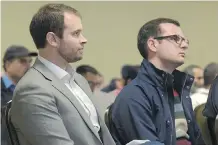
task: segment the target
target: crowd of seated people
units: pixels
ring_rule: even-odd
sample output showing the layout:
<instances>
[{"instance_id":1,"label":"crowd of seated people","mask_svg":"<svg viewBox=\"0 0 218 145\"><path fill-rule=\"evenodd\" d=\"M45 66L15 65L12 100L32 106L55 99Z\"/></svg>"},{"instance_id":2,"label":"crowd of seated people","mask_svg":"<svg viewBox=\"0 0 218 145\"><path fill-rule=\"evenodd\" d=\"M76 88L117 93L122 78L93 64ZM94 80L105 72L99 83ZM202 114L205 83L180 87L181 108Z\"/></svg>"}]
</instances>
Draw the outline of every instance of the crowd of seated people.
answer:
<instances>
[{"instance_id":1,"label":"crowd of seated people","mask_svg":"<svg viewBox=\"0 0 218 145\"><path fill-rule=\"evenodd\" d=\"M103 80L103 76L97 69L90 65L81 65L76 68L76 72L82 75L87 81L90 86L91 90L94 94L92 99L97 101L96 105L99 110L99 114L103 119L105 117L105 113L109 106L111 106L115 100L117 96L122 89L124 87L133 80L134 80L138 73L140 66L138 65L124 65L121 69L121 78L113 78L108 85L104 86L102 80ZM23 52L24 47L18 46L13 45L7 49L4 59L4 67L5 71L2 75L1 80L1 104L3 109L6 103L12 99L13 89L17 82L27 70L31 64L29 60L33 56L37 56L37 53L33 52L26 52L20 56L15 53L17 51ZM208 99L209 91L214 80L218 73L218 63L213 62L209 64L202 70L196 65L191 65L187 67L184 71L195 77L195 83L194 90L191 95L192 103L193 110L199 106L206 103ZM3 119L2 121L2 144L4 145L10 144L9 138L7 134L6 128ZM16 68L18 67L21 68L21 64L25 66L21 73L19 73ZM20 59L26 59L26 62L21 62ZM10 59L7 59L7 55L11 55ZM13 68L9 67L13 64ZM197 69L193 71L189 69ZM215 120L215 116L211 117ZM201 70L203 72L201 75ZM215 134L212 136L216 136Z\"/></svg>"},{"instance_id":2,"label":"crowd of seated people","mask_svg":"<svg viewBox=\"0 0 218 145\"><path fill-rule=\"evenodd\" d=\"M81 27L81 20L77 10L69 6L62 4L47 4L41 8L33 18L30 25L30 31L37 48L39 52L30 52L26 47L18 45L13 45L7 48L3 57L3 65L4 71L1 75L1 145L8 145L22 144L29 145L98 145L102 144L107 145L218 145L218 62L210 62L203 68L198 65L202 64L191 65L182 70L176 69L180 66L183 65L186 51L190 43L181 30L179 21L168 18L158 18L147 22L140 28L137 39L137 44L139 52L143 58L141 64L132 65L128 64L121 65L121 76L115 76L106 86L104 80L104 74L98 69L88 64L82 64L73 69L69 64L82 60L81 47L85 45L87 41L85 37L76 30L78 33L79 37L74 37L72 42L69 42L58 35L54 29L60 30L61 26L57 22L62 21L65 26L64 33L75 34L67 31L73 30L72 26ZM66 47L69 43L75 43L74 54L70 53ZM45 16L50 14L48 24L41 23ZM11 137L11 128L8 126L14 126L13 134L17 140ZM33 57L37 57L33 65L31 62ZM45 39L40 36L46 32ZM63 17L59 19L60 13ZM48 30L48 26L53 28ZM43 29L43 31L38 31L38 29Z\"/></svg>"},{"instance_id":3,"label":"crowd of seated people","mask_svg":"<svg viewBox=\"0 0 218 145\"><path fill-rule=\"evenodd\" d=\"M105 113L108 108L112 105L120 91L136 77L140 68L140 65L126 65L122 66L121 71L121 78L114 78L110 81L108 85L103 85L103 81L104 77L97 69L90 65L81 65L76 68L76 72L82 75L87 81L90 86L91 90L93 93L93 99L96 103L96 107L99 109L99 113L102 118L105 118ZM4 59L4 68L5 72L2 73L1 82L1 101L2 109L12 98L13 90L16 84L22 76L27 71L30 66L30 61L32 56L37 56L37 52L29 52L25 47L13 45L8 48L5 54ZM193 92L191 93L192 105L194 111L198 106L206 103L208 99L209 92L214 80L218 73L218 63L212 62L205 66L205 68L203 69L196 65L191 65L184 69L183 71L189 74L194 76L195 79ZM2 144L6 145L10 143L8 135L6 129L5 124L3 119L2 121ZM213 114L213 121L217 117ZM19 54L17 54L18 51L22 52ZM16 70L19 68L20 72ZM26 60L25 62L20 59ZM9 66L13 64L13 67ZM21 69L23 64L23 70ZM216 136L215 134L211 136Z\"/></svg>"}]
</instances>

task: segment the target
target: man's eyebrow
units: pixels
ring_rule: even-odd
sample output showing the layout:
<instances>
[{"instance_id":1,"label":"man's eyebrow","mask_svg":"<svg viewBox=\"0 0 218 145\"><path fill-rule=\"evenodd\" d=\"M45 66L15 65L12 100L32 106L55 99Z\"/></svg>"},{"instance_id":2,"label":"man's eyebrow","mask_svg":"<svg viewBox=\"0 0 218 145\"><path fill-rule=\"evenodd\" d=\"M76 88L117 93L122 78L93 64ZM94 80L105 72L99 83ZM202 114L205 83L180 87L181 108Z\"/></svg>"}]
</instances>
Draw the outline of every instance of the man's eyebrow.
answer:
<instances>
[{"instance_id":1,"label":"man's eyebrow","mask_svg":"<svg viewBox=\"0 0 218 145\"><path fill-rule=\"evenodd\" d=\"M80 32L82 31L82 29L78 29L76 30L75 30L71 33Z\"/></svg>"}]
</instances>

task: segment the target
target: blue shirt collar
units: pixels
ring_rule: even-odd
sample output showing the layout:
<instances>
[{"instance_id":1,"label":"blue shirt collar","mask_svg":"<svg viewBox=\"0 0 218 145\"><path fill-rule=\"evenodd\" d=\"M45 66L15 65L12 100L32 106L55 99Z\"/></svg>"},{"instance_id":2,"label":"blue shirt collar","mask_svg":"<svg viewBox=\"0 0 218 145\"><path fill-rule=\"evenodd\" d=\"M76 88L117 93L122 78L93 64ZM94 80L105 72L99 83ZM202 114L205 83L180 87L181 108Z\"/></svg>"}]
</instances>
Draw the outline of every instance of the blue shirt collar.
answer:
<instances>
[{"instance_id":1,"label":"blue shirt collar","mask_svg":"<svg viewBox=\"0 0 218 145\"><path fill-rule=\"evenodd\" d=\"M2 77L3 83L4 81L5 86L7 89L15 86L12 81L12 80L9 79L7 75L5 75Z\"/></svg>"}]
</instances>

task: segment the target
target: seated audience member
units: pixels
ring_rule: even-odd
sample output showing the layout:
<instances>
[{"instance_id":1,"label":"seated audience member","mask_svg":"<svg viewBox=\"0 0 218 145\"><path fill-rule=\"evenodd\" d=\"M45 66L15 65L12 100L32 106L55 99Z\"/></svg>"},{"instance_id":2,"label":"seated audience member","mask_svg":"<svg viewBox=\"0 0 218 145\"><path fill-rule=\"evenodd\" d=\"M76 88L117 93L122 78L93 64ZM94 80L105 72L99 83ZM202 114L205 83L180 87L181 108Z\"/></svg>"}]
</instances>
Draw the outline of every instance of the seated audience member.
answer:
<instances>
[{"instance_id":1,"label":"seated audience member","mask_svg":"<svg viewBox=\"0 0 218 145\"><path fill-rule=\"evenodd\" d=\"M110 82L109 85L108 85L102 89L102 91L108 93L112 93L113 94L114 92L115 95L119 93L119 89L120 91L123 87L123 84L122 79L117 78L113 78Z\"/></svg>"},{"instance_id":2,"label":"seated audience member","mask_svg":"<svg viewBox=\"0 0 218 145\"><path fill-rule=\"evenodd\" d=\"M200 130L195 120L190 97L189 97L192 84L194 80L193 77L183 72L178 71L177 68L183 64L184 64L186 51L188 49L189 43L182 30L178 21L167 18L158 18L148 22L141 27L138 34L138 49L143 58L140 69L135 79L130 82L123 88L113 104L112 111L111 129L110 130L113 137L117 145L124 145L133 140L145 140L156 141L165 145L197 145L201 140L203 145L203 143Z\"/></svg>"},{"instance_id":3,"label":"seated audience member","mask_svg":"<svg viewBox=\"0 0 218 145\"><path fill-rule=\"evenodd\" d=\"M204 75L204 86L200 88L196 89L196 93L195 93L192 95L191 96L193 109L194 109L198 106L202 104L206 103L207 100L210 87L214 79L218 73L218 63L211 63L209 64L205 67L203 77Z\"/></svg>"},{"instance_id":4,"label":"seated audience member","mask_svg":"<svg viewBox=\"0 0 218 145\"><path fill-rule=\"evenodd\" d=\"M125 86L130 83L134 78L135 80L135 76L136 77L140 66L136 65L132 66L134 65L124 65L122 68L121 72L122 78L124 81L124 86Z\"/></svg>"},{"instance_id":5,"label":"seated audience member","mask_svg":"<svg viewBox=\"0 0 218 145\"><path fill-rule=\"evenodd\" d=\"M204 82L203 75L203 70L200 66L194 65L191 65L187 66L184 70L184 72L190 75L194 76L194 82L191 88L191 94L195 93L197 88L198 88L202 87Z\"/></svg>"},{"instance_id":6,"label":"seated audience member","mask_svg":"<svg viewBox=\"0 0 218 145\"><path fill-rule=\"evenodd\" d=\"M5 114L4 113L4 109L3 109L7 102L10 102L8 101L12 100L13 92L17 83L29 68L31 63L31 57L33 56L37 56L37 53L35 52L29 52L28 49L23 46L13 45L8 48L7 49L3 57L3 65L4 73L1 77L1 108L2 114L1 139L1 144L4 145L9 145L9 141L8 134L7 132L5 123L3 119Z\"/></svg>"},{"instance_id":7,"label":"seated audience member","mask_svg":"<svg viewBox=\"0 0 218 145\"><path fill-rule=\"evenodd\" d=\"M119 81L117 86L120 86L116 88L112 93L113 93L117 96L120 92L122 90L123 86L125 86L131 82L137 75L139 68L139 66L137 65L124 65L122 68L121 72L122 78L122 82L121 80Z\"/></svg>"},{"instance_id":8,"label":"seated audience member","mask_svg":"<svg viewBox=\"0 0 218 145\"><path fill-rule=\"evenodd\" d=\"M89 65L81 65L76 68L76 72L82 75L88 82L92 91L93 93L96 88L98 84L98 76L99 74L97 70L93 67Z\"/></svg>"},{"instance_id":9,"label":"seated audience member","mask_svg":"<svg viewBox=\"0 0 218 145\"><path fill-rule=\"evenodd\" d=\"M95 101L95 105L98 110L101 117L104 118L104 114L108 106L114 102L115 98L115 96L111 94L103 92L95 88L98 86L98 82L99 72L93 67L89 65L81 65L77 67L76 72L82 75L88 82L93 93L93 96L89 99L93 100L94 103Z\"/></svg>"},{"instance_id":10,"label":"seated audience member","mask_svg":"<svg viewBox=\"0 0 218 145\"><path fill-rule=\"evenodd\" d=\"M3 64L4 74L1 78L1 105L3 106L9 101L12 99L13 91L16 85L20 79L25 73L29 68L32 60L31 57L33 56L37 56L37 53L35 52L29 52L28 49L23 46L11 45L6 51L3 58Z\"/></svg>"},{"instance_id":11,"label":"seated audience member","mask_svg":"<svg viewBox=\"0 0 218 145\"><path fill-rule=\"evenodd\" d=\"M97 79L97 84L96 88L100 90L104 87L105 83L104 85L104 76L103 75L99 73Z\"/></svg>"},{"instance_id":12,"label":"seated audience member","mask_svg":"<svg viewBox=\"0 0 218 145\"><path fill-rule=\"evenodd\" d=\"M117 96L122 89L123 87L124 86L131 82L137 75L139 68L139 66L137 65L124 65L121 70L121 72L122 80L117 78L112 79L110 83L107 87L103 88L102 91L107 92L109 92L115 94Z\"/></svg>"},{"instance_id":13,"label":"seated audience member","mask_svg":"<svg viewBox=\"0 0 218 145\"><path fill-rule=\"evenodd\" d=\"M209 94L205 107L203 111L203 114L206 118L207 116L208 127L210 131L211 136L215 139L213 143L214 145L218 144L218 141L216 141L215 128L215 123L216 117L218 114L218 75L217 75L212 84L210 88Z\"/></svg>"}]
</instances>

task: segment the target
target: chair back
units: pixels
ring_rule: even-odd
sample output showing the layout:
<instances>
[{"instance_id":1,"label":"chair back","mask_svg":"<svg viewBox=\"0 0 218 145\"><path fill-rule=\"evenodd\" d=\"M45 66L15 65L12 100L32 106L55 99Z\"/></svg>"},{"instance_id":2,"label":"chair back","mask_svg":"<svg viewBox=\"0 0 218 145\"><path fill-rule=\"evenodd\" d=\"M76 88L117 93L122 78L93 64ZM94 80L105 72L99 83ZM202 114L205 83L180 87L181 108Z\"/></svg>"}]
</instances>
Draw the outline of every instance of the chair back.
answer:
<instances>
[{"instance_id":1,"label":"chair back","mask_svg":"<svg viewBox=\"0 0 218 145\"><path fill-rule=\"evenodd\" d=\"M215 121L215 129L216 141L218 141L218 114Z\"/></svg>"},{"instance_id":2,"label":"chair back","mask_svg":"<svg viewBox=\"0 0 218 145\"><path fill-rule=\"evenodd\" d=\"M115 127L112 120L112 112L113 102L107 109L105 113L104 120L105 118L105 124L107 125L108 129L112 136L116 144L117 145L122 145L122 143L120 143L121 140L119 136L118 132Z\"/></svg>"},{"instance_id":3,"label":"chair back","mask_svg":"<svg viewBox=\"0 0 218 145\"><path fill-rule=\"evenodd\" d=\"M6 125L8 132L11 143L11 145L20 145L19 142L16 131L12 123L11 122L11 118L10 113L12 101L10 101L6 104L5 108L6 106L5 111L5 119Z\"/></svg>"},{"instance_id":4,"label":"chair back","mask_svg":"<svg viewBox=\"0 0 218 145\"><path fill-rule=\"evenodd\" d=\"M205 104L204 104L197 106L194 110L195 114L195 118L198 125L201 131L202 136L204 141L206 145L213 145L212 143L212 139L210 135L210 132L208 128L207 119L205 116L203 116L202 112L205 106Z\"/></svg>"}]
</instances>

